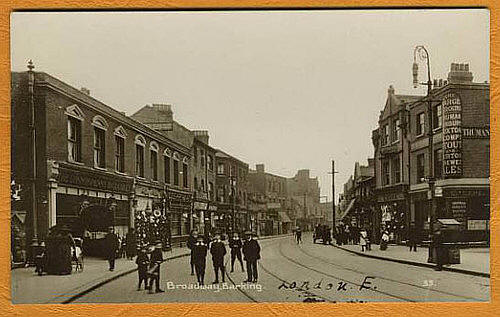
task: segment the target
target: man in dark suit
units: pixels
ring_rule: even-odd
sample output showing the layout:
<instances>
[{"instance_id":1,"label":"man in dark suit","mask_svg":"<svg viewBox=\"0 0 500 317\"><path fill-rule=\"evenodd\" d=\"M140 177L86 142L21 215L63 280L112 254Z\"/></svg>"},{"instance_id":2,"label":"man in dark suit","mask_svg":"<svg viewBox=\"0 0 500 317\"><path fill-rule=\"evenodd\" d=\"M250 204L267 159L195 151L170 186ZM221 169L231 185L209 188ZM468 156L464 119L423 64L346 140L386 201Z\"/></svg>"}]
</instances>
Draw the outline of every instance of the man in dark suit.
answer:
<instances>
[{"instance_id":1,"label":"man in dark suit","mask_svg":"<svg viewBox=\"0 0 500 317\"><path fill-rule=\"evenodd\" d=\"M187 247L191 250L190 259L191 271L191 275L194 275L194 268L195 266L193 258L193 249L195 244L197 243L198 233L196 230L193 230L190 235L187 242Z\"/></svg>"},{"instance_id":2,"label":"man in dark suit","mask_svg":"<svg viewBox=\"0 0 500 317\"><path fill-rule=\"evenodd\" d=\"M150 262L150 269L148 272L150 275L149 289L149 293L153 293L153 281L155 284L155 293L165 292L160 289L160 265L163 261L162 246L161 241L157 241L154 250L151 255Z\"/></svg>"},{"instance_id":3,"label":"man in dark suit","mask_svg":"<svg viewBox=\"0 0 500 317\"><path fill-rule=\"evenodd\" d=\"M246 232L247 239L243 245L243 251L244 259L247 265L247 280L244 282L257 282L258 276L257 266L257 262L260 258L260 246L258 242L254 238L252 232Z\"/></svg>"},{"instance_id":4,"label":"man in dark suit","mask_svg":"<svg viewBox=\"0 0 500 317\"><path fill-rule=\"evenodd\" d=\"M105 238L105 241L106 255L109 265L109 270L113 272L115 265L116 254L119 247L119 241L117 236L114 232L114 228L113 227L109 227L108 229L108 233Z\"/></svg>"},{"instance_id":5,"label":"man in dark suit","mask_svg":"<svg viewBox=\"0 0 500 317\"><path fill-rule=\"evenodd\" d=\"M204 280L206 263L206 259L208 248L204 241L204 236L198 236L195 246L194 244L192 249L193 261L195 268L198 283L201 285L204 285Z\"/></svg>"},{"instance_id":6,"label":"man in dark suit","mask_svg":"<svg viewBox=\"0 0 500 317\"><path fill-rule=\"evenodd\" d=\"M243 272L244 272L241 250L243 244L241 239L239 237L237 232L233 232L233 236L229 241L229 246L231 249L231 272L234 272L234 265L236 258L239 261Z\"/></svg>"},{"instance_id":7,"label":"man in dark suit","mask_svg":"<svg viewBox=\"0 0 500 317\"><path fill-rule=\"evenodd\" d=\"M223 284L225 282L224 257L227 252L224 244L220 238L220 233L217 232L215 235L215 238L211 245L210 251L212 255L213 264L216 278L213 284L219 283L219 277L218 273L221 272Z\"/></svg>"}]
</instances>

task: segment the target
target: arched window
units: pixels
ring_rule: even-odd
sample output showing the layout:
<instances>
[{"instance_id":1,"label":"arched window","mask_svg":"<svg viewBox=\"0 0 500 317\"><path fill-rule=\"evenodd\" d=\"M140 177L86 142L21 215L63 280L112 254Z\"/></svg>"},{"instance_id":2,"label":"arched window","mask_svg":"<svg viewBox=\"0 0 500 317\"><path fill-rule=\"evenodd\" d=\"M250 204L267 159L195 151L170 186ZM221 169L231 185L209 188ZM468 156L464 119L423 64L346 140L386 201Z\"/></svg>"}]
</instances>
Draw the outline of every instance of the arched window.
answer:
<instances>
[{"instance_id":1,"label":"arched window","mask_svg":"<svg viewBox=\"0 0 500 317\"><path fill-rule=\"evenodd\" d=\"M144 177L144 159L145 145L146 143L144 137L140 135L137 135L135 139L136 149L136 169L135 167L136 176L143 177Z\"/></svg>"},{"instance_id":2,"label":"arched window","mask_svg":"<svg viewBox=\"0 0 500 317\"><path fill-rule=\"evenodd\" d=\"M66 108L65 113L68 119L67 123L68 161L73 162L81 162L81 155L82 143L81 136L82 122L84 119L84 114L82 110L76 105L72 105Z\"/></svg>"},{"instance_id":3,"label":"arched window","mask_svg":"<svg viewBox=\"0 0 500 317\"><path fill-rule=\"evenodd\" d=\"M170 184L171 180L171 159L172 153L170 149L166 148L163 153L164 159L164 180L166 184Z\"/></svg>"},{"instance_id":4,"label":"arched window","mask_svg":"<svg viewBox=\"0 0 500 317\"><path fill-rule=\"evenodd\" d=\"M179 154L176 152L174 152L173 155L173 172L174 184L175 186L179 186Z\"/></svg>"},{"instance_id":5,"label":"arched window","mask_svg":"<svg viewBox=\"0 0 500 317\"><path fill-rule=\"evenodd\" d=\"M188 157L184 157L182 163L183 182L183 186L184 188L188 188L189 187L188 176L189 178L188 171L188 167L189 159Z\"/></svg>"},{"instance_id":6,"label":"arched window","mask_svg":"<svg viewBox=\"0 0 500 317\"><path fill-rule=\"evenodd\" d=\"M150 146L150 160L151 176L152 180L157 181L158 179L158 154L159 148L158 144L154 141L151 141Z\"/></svg>"},{"instance_id":7,"label":"arched window","mask_svg":"<svg viewBox=\"0 0 500 317\"><path fill-rule=\"evenodd\" d=\"M122 126L118 126L114 131L115 141L115 170L122 173L125 172L124 162L125 156L125 140L127 136L125 131L123 127Z\"/></svg>"}]
</instances>

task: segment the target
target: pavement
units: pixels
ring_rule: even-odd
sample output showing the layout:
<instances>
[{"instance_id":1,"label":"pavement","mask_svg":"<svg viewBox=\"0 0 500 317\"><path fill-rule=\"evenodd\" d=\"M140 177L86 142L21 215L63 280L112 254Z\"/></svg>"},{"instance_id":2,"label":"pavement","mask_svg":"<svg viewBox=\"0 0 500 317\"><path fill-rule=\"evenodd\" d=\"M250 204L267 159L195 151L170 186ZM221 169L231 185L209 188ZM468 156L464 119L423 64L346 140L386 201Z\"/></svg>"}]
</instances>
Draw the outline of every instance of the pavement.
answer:
<instances>
[{"instance_id":1,"label":"pavement","mask_svg":"<svg viewBox=\"0 0 500 317\"><path fill-rule=\"evenodd\" d=\"M389 245L386 251L381 251L379 245L372 245L372 251L361 252L361 245L343 245L341 246L335 245L335 247L361 256L407 264L431 268L435 267L435 264L427 263L428 255L428 247L418 247L416 252L410 252L408 246L394 245ZM489 248L466 248L460 250L460 264L445 265L442 269L449 271L486 277L490 277L489 252Z\"/></svg>"},{"instance_id":2,"label":"pavement","mask_svg":"<svg viewBox=\"0 0 500 317\"><path fill-rule=\"evenodd\" d=\"M128 274L103 285L75 299L72 303L205 303L224 302L228 303L245 302L249 303L262 302L360 302L486 302L490 300L490 278L446 271L435 271L430 268L365 257L327 245L313 244L311 235L306 233L303 237L303 243L299 244L290 236L260 239L261 251L261 258L258 262L258 271L259 275L257 283L244 283L247 276L242 270L240 264L236 262L234 272L230 272L230 257L226 254L226 276L225 283L212 284L215 278L211 258L207 255L205 282L205 286L199 286L196 282L196 276L190 275L189 258L176 258L162 265L160 285L165 292L150 294L143 289L137 290L137 274Z\"/></svg>"},{"instance_id":3,"label":"pavement","mask_svg":"<svg viewBox=\"0 0 500 317\"><path fill-rule=\"evenodd\" d=\"M84 271L73 272L71 275L46 275L38 276L35 272L35 267L19 268L11 270L11 292L13 304L30 303L47 304L64 303L108 282L133 272L137 269L136 261L123 258L117 259L115 263L115 270L110 272L108 263L105 259L85 257L84 260ZM172 251L164 252L164 259L171 260L175 258L186 256L190 254L188 248L173 248Z\"/></svg>"},{"instance_id":4,"label":"pavement","mask_svg":"<svg viewBox=\"0 0 500 317\"><path fill-rule=\"evenodd\" d=\"M46 275L38 276L35 272L35 267L19 268L11 270L11 295L13 304L33 303L42 304L62 304L72 302L90 292L114 280L130 274L136 279L135 274L131 274L137 270L136 261L123 258L117 259L115 263L115 269L113 272L109 271L108 263L105 259L86 257L84 260L84 271L73 272L71 275ZM190 250L186 247L178 247L164 253L164 260L170 261L190 255ZM258 239L263 240L291 235L287 235L267 236Z\"/></svg>"}]
</instances>

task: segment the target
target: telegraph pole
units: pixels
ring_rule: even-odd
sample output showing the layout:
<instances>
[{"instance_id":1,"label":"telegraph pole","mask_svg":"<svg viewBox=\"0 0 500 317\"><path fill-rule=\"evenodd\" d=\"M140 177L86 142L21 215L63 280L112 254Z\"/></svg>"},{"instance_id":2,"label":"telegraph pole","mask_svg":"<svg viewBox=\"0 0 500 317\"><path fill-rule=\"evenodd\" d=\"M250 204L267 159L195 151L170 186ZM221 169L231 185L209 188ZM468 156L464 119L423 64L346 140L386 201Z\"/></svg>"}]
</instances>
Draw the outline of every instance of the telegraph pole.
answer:
<instances>
[{"instance_id":1,"label":"telegraph pole","mask_svg":"<svg viewBox=\"0 0 500 317\"><path fill-rule=\"evenodd\" d=\"M328 173L332 175L332 216L332 228L335 228L335 210L336 212L335 203L335 173L339 173L336 171L335 170L335 162L336 161L332 160L332 169L330 173Z\"/></svg>"}]
</instances>

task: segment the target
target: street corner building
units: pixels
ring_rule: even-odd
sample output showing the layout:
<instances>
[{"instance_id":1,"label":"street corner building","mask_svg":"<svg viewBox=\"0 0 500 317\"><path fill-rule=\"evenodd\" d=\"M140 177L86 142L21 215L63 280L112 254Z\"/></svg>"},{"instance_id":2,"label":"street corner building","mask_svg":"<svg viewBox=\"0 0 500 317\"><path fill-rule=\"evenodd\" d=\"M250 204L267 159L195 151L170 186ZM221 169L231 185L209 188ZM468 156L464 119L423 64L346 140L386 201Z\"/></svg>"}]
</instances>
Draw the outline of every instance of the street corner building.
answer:
<instances>
[{"instance_id":1,"label":"street corner building","mask_svg":"<svg viewBox=\"0 0 500 317\"><path fill-rule=\"evenodd\" d=\"M70 229L73 235L84 238L84 248L87 254L103 255L103 238L109 226L113 226L118 236L124 236L130 228L136 227L139 238L160 238L168 245L186 237L192 224L189 216L192 208L191 173L192 149L179 141L171 139L164 131L170 129L174 123L141 122L142 116L129 117L91 97L88 88L77 89L43 72L34 72L31 63L28 72L12 72L12 140L12 214L16 228L13 232L12 242L13 262L22 261L29 257L30 245L45 240L51 227L65 225ZM154 228L146 228L149 221L159 224ZM167 105L155 106L163 110L170 110Z\"/></svg>"},{"instance_id":2,"label":"street corner building","mask_svg":"<svg viewBox=\"0 0 500 317\"><path fill-rule=\"evenodd\" d=\"M383 227L389 229L392 239L397 243L408 239L410 226L415 226L421 241L426 239L430 232L430 223L436 219L456 219L460 224L460 241L465 243L480 242L489 242L489 161L489 137L490 133L489 98L489 83L475 83L468 64L452 63L447 79L434 80L429 96L397 95L393 86L389 87L386 104L380 114L378 128L373 131L372 136L374 146L376 215L374 226L379 229ZM434 192L430 193L432 187Z\"/></svg>"}]
</instances>

